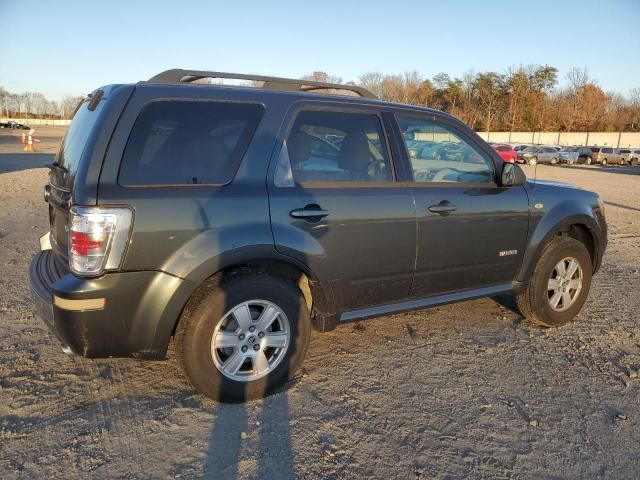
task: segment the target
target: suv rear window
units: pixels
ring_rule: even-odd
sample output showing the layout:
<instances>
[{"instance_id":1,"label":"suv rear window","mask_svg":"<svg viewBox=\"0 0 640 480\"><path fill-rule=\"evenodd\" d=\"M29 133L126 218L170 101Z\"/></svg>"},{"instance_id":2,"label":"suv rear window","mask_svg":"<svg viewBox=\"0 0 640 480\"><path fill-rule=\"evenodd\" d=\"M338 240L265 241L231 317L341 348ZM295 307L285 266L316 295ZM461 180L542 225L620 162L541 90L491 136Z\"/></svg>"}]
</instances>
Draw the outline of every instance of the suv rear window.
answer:
<instances>
[{"instance_id":1,"label":"suv rear window","mask_svg":"<svg viewBox=\"0 0 640 480\"><path fill-rule=\"evenodd\" d=\"M123 155L119 176L119 183L126 186L156 185L225 184L231 180L249 144L263 113L263 106L255 104L217 102L159 101L148 104L136 120Z\"/></svg>"},{"instance_id":2,"label":"suv rear window","mask_svg":"<svg viewBox=\"0 0 640 480\"><path fill-rule=\"evenodd\" d=\"M97 104L93 110L88 109L89 103L89 99L84 99L78 107L70 126L65 135L56 158L56 162L67 169L69 177L74 176L78 168L79 163L89 137L93 130L102 109L106 102L102 101Z\"/></svg>"}]
</instances>

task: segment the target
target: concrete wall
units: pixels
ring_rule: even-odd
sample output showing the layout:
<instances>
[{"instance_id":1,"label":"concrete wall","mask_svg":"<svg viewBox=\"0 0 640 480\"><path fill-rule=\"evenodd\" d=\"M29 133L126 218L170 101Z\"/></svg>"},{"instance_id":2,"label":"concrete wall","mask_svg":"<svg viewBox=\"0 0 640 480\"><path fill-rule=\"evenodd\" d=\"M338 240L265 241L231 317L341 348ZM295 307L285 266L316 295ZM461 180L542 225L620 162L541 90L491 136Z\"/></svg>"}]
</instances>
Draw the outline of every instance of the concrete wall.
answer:
<instances>
[{"instance_id":1,"label":"concrete wall","mask_svg":"<svg viewBox=\"0 0 640 480\"><path fill-rule=\"evenodd\" d=\"M68 126L71 122L71 120L66 120L44 119L30 119L8 118L0 118L0 122L7 122L10 120L31 126L45 125Z\"/></svg>"},{"instance_id":2,"label":"concrete wall","mask_svg":"<svg viewBox=\"0 0 640 480\"><path fill-rule=\"evenodd\" d=\"M581 132L491 132L487 134L486 132L477 132L481 137L490 142L527 143L558 145L584 145L603 146L624 147L640 147L640 132L589 132L585 133Z\"/></svg>"}]
</instances>

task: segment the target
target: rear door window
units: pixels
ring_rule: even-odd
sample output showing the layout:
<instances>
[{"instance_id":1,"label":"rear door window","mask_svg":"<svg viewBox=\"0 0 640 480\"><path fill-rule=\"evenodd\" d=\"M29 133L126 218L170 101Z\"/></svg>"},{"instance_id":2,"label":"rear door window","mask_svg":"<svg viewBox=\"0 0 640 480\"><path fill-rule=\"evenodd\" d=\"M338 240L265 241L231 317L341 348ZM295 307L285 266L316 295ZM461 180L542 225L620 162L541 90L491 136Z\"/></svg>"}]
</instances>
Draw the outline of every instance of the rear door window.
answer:
<instances>
[{"instance_id":1,"label":"rear door window","mask_svg":"<svg viewBox=\"0 0 640 480\"><path fill-rule=\"evenodd\" d=\"M378 115L366 113L352 113L333 111L310 111L299 113L287 138L285 151L288 157L294 181L300 183L341 183L346 182L365 183L378 183L391 182L393 178L391 165L387 150L381 123Z\"/></svg>"},{"instance_id":2,"label":"rear door window","mask_svg":"<svg viewBox=\"0 0 640 480\"><path fill-rule=\"evenodd\" d=\"M135 122L124 152L118 179L120 184L125 186L178 185L222 185L231 181L257 127L263 113L263 106L256 104L221 102L157 101L146 106Z\"/></svg>"}]
</instances>

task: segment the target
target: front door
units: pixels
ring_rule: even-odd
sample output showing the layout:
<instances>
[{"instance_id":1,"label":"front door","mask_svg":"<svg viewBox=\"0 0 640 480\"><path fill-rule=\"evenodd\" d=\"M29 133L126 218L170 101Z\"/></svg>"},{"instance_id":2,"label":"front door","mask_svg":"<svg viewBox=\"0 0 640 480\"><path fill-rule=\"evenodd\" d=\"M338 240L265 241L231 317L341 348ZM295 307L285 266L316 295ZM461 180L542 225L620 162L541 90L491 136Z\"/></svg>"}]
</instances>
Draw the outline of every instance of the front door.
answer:
<instances>
[{"instance_id":1,"label":"front door","mask_svg":"<svg viewBox=\"0 0 640 480\"><path fill-rule=\"evenodd\" d=\"M500 285L510 283L515 277L522 260L528 231L528 199L524 187L501 187L496 184L495 163L490 150L465 133L463 127L451 120L432 116L427 117L397 116L401 135L407 147L407 158L411 165L418 229L418 252L412 296L416 298Z\"/></svg>"},{"instance_id":2,"label":"front door","mask_svg":"<svg viewBox=\"0 0 640 480\"><path fill-rule=\"evenodd\" d=\"M416 231L415 214L411 189L397 184L381 117L376 110L333 107L320 108L302 105L291 113L284 142L277 158L269 190L272 229L277 250L307 265L320 282L331 286L338 311L352 310L406 299L410 290L416 258Z\"/></svg>"}]
</instances>

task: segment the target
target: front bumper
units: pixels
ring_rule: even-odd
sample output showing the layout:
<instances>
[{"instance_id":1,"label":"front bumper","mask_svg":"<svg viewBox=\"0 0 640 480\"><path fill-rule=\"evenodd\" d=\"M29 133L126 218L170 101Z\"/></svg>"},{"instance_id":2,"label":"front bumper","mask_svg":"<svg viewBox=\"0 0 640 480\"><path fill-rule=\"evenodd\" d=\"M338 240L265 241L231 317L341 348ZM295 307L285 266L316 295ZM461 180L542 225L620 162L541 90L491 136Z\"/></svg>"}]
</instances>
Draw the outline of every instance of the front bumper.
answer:
<instances>
[{"instance_id":1,"label":"front bumper","mask_svg":"<svg viewBox=\"0 0 640 480\"><path fill-rule=\"evenodd\" d=\"M51 250L43 250L33 258L29 271L32 294L37 312L55 336L75 353L89 358L116 357L164 358L169 341L176 323L187 300L195 288L195 284L162 272L149 271L109 273L96 278L85 278L77 277L58 261Z\"/></svg>"}]
</instances>

